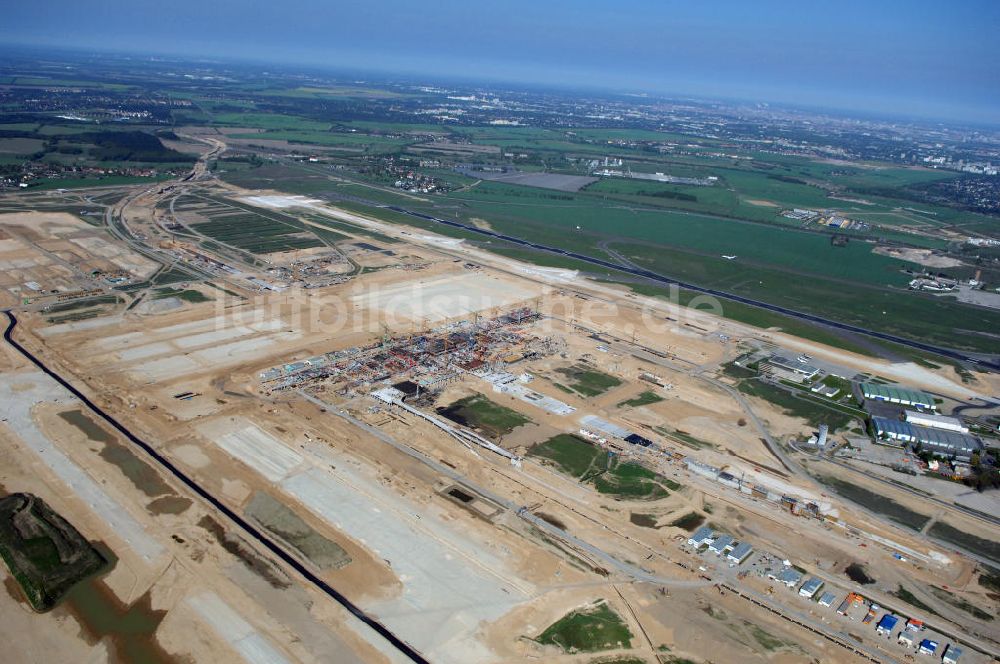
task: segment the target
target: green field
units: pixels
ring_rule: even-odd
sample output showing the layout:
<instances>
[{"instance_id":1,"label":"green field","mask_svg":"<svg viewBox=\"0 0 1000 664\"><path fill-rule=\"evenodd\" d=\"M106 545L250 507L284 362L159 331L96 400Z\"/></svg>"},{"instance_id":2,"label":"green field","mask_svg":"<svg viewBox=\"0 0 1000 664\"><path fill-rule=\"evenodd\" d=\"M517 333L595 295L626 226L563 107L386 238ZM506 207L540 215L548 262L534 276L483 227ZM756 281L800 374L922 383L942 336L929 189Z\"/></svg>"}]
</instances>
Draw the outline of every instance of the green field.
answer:
<instances>
[{"instance_id":1,"label":"green field","mask_svg":"<svg viewBox=\"0 0 1000 664\"><path fill-rule=\"evenodd\" d=\"M653 500L663 498L669 495L664 486L674 490L681 488L679 484L661 476L635 462L620 462L616 456L605 472L590 479L599 493L607 494L622 499Z\"/></svg>"},{"instance_id":2,"label":"green field","mask_svg":"<svg viewBox=\"0 0 1000 664\"><path fill-rule=\"evenodd\" d=\"M269 130L316 131L326 131L330 129L331 123L312 120L296 116L273 113L251 112L242 113L232 112L212 114L212 124L233 127L259 128Z\"/></svg>"},{"instance_id":3,"label":"green field","mask_svg":"<svg viewBox=\"0 0 1000 664\"><path fill-rule=\"evenodd\" d=\"M532 447L529 451L529 456L546 459L552 462L559 470L583 483L591 484L600 493L623 499L655 500L669 495L669 491L681 488L679 484L661 476L634 462L622 462L615 456L572 434L560 434Z\"/></svg>"},{"instance_id":4,"label":"green field","mask_svg":"<svg viewBox=\"0 0 1000 664\"><path fill-rule=\"evenodd\" d=\"M913 593L901 585L899 585L896 591L890 593L912 606L933 615L940 615L939 613L916 597Z\"/></svg>"},{"instance_id":5,"label":"green field","mask_svg":"<svg viewBox=\"0 0 1000 664\"><path fill-rule=\"evenodd\" d=\"M995 593L1000 593L1000 570L984 565L980 567L977 582L980 586Z\"/></svg>"},{"instance_id":6,"label":"green field","mask_svg":"<svg viewBox=\"0 0 1000 664\"><path fill-rule=\"evenodd\" d=\"M340 148L351 151L361 151L375 153L384 153L393 152L413 141L400 138L391 138L375 135L355 133L338 133L324 130L312 131L277 129L259 133L233 134L232 138L241 139L264 140L281 140L293 143L318 145L326 147Z\"/></svg>"},{"instance_id":7,"label":"green field","mask_svg":"<svg viewBox=\"0 0 1000 664\"><path fill-rule=\"evenodd\" d=\"M993 614L981 608L962 598L956 596L952 593L936 587L929 588L933 594L941 600L983 622L992 622L995 618Z\"/></svg>"},{"instance_id":8,"label":"green field","mask_svg":"<svg viewBox=\"0 0 1000 664\"><path fill-rule=\"evenodd\" d=\"M496 403L480 393L456 401L446 407L438 408L438 413L460 424L482 431L486 435L496 439L508 434L516 428L530 422L529 418L511 409Z\"/></svg>"},{"instance_id":9,"label":"green field","mask_svg":"<svg viewBox=\"0 0 1000 664\"><path fill-rule=\"evenodd\" d=\"M531 448L529 455L549 459L563 472L578 479L604 470L607 466L607 452L574 435L568 434L560 434Z\"/></svg>"},{"instance_id":10,"label":"green field","mask_svg":"<svg viewBox=\"0 0 1000 664\"><path fill-rule=\"evenodd\" d=\"M993 539L986 539L967 533L941 521L936 521L928 531L930 535L962 547L968 550L973 551L994 561L1000 562L1000 541Z\"/></svg>"},{"instance_id":11,"label":"green field","mask_svg":"<svg viewBox=\"0 0 1000 664\"><path fill-rule=\"evenodd\" d=\"M663 398L654 392L647 390L632 398L621 402L617 405L620 407L637 407L659 402L664 400Z\"/></svg>"},{"instance_id":12,"label":"green field","mask_svg":"<svg viewBox=\"0 0 1000 664\"><path fill-rule=\"evenodd\" d=\"M471 189L452 192L431 202L421 202L395 192L361 186L337 185L319 176L311 191L340 191L381 204L394 204L467 222L473 218L487 219L495 230L600 257L608 257L597 245L613 238L613 248L641 266L703 287L713 287L845 322L955 347L988 352L993 344L988 335L1000 325L1000 313L908 291L904 288L911 277L901 270L916 265L872 252L872 245L856 239L844 247L831 246L829 233L801 230L784 223L762 223L723 216L629 204L587 191L572 194L486 181ZM781 326L789 332L855 350L865 350L834 332L746 305L723 300L723 315L752 324ZM400 223L483 242L482 236L351 202L340 206ZM492 241L489 250L547 265L578 267L593 274L593 266ZM736 173L747 182L765 182L774 187L817 189L813 186L771 179L759 173ZM302 184L288 176L287 185L273 182L273 170L262 184L304 193ZM255 176L252 170L233 176L250 185ZM629 284L639 292L663 288L642 284ZM460 205L444 214L439 207L451 202ZM722 197L724 188L698 188ZM736 261L723 260L722 254L737 254ZM489 128L485 133L497 135L501 128ZM905 236L910 243L921 239L911 234ZM962 321L957 329L950 323Z\"/></svg>"},{"instance_id":13,"label":"green field","mask_svg":"<svg viewBox=\"0 0 1000 664\"><path fill-rule=\"evenodd\" d=\"M568 653L583 652L592 652L613 649L630 649L633 636L624 620L605 603L601 601L589 607L573 611L546 628L535 640L541 644L558 646Z\"/></svg>"},{"instance_id":14,"label":"green field","mask_svg":"<svg viewBox=\"0 0 1000 664\"><path fill-rule=\"evenodd\" d=\"M764 399L782 408L786 414L804 419L812 425L827 424L832 432L849 426L853 420L851 415L833 406L822 403L819 399L803 394L799 395L791 393L786 389L754 379L742 379L737 386L740 391L749 395Z\"/></svg>"},{"instance_id":15,"label":"green field","mask_svg":"<svg viewBox=\"0 0 1000 664\"><path fill-rule=\"evenodd\" d=\"M171 297L176 297L186 302L193 303L199 303L213 300L199 291L190 289L176 289L168 287L155 289L154 299L163 299Z\"/></svg>"},{"instance_id":16,"label":"green field","mask_svg":"<svg viewBox=\"0 0 1000 664\"><path fill-rule=\"evenodd\" d=\"M565 376L567 385L570 389L586 397L593 397L602 394L608 390L621 384L621 380L615 377L582 365L574 365L567 368L560 368L555 371Z\"/></svg>"},{"instance_id":17,"label":"green field","mask_svg":"<svg viewBox=\"0 0 1000 664\"><path fill-rule=\"evenodd\" d=\"M926 524L930 517L912 510L882 495L868 490L855 484L836 478L826 476L818 478L822 483L828 485L837 493L871 511L882 515L902 525L917 531L921 530ZM932 530L940 524L935 522Z\"/></svg>"}]
</instances>

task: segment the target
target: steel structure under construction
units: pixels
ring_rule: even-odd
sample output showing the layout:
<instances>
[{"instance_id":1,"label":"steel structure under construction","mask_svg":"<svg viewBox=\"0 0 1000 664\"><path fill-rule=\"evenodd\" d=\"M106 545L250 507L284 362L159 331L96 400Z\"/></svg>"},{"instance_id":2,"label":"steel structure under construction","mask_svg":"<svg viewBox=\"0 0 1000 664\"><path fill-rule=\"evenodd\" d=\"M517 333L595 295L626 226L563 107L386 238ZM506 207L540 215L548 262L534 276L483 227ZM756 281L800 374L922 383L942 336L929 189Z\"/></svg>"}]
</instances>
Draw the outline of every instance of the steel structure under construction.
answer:
<instances>
[{"instance_id":1,"label":"steel structure under construction","mask_svg":"<svg viewBox=\"0 0 1000 664\"><path fill-rule=\"evenodd\" d=\"M539 313L531 308L520 308L491 319L453 322L420 334L392 337L387 334L379 341L368 345L335 351L304 360L278 366L259 373L262 387L269 391L298 388L319 382L327 382L344 393L385 381L406 378L422 388L432 388L464 372L498 369L522 359L546 355L551 342L528 333L527 328L540 318Z\"/></svg>"}]
</instances>

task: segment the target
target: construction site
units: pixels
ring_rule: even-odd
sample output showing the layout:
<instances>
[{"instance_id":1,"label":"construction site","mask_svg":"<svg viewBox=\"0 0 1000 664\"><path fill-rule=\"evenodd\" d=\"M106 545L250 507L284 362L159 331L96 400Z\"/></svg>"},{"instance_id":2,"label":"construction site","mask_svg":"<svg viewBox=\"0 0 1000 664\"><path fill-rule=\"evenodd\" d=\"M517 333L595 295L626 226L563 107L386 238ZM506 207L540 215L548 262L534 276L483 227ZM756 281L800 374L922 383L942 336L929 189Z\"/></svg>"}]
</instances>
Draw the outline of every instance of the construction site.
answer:
<instances>
[{"instance_id":1,"label":"construction site","mask_svg":"<svg viewBox=\"0 0 1000 664\"><path fill-rule=\"evenodd\" d=\"M906 384L941 395L941 410L996 392L1000 384L992 374L964 382L951 371L873 358L686 308L561 269L541 268L418 228L383 222L310 199L194 181L137 189L107 209L109 262L131 260L129 283L93 315L61 321L39 307L23 306L9 315L8 343L0 356L4 491L37 495L86 538L114 552L111 568L55 612L36 615L12 585L0 598L10 629L47 634L58 660L79 661L98 646L109 661L125 652L127 635L98 632L82 607L101 596L118 612L140 612L152 625L139 644L160 659L285 662L392 662L845 662L905 662L924 647L971 664L994 661L999 653L995 527L986 514L882 479L819 449L847 445L858 423L835 424L777 401L736 359L809 355L809 365ZM180 270L175 307L150 307L163 285L143 282L160 269ZM68 231L67 223L18 234L18 252L39 251ZM250 218L281 225L264 240L238 230ZM35 271L4 284L8 296L23 293L21 281L54 278ZM961 534L934 537L939 523Z\"/></svg>"}]
</instances>

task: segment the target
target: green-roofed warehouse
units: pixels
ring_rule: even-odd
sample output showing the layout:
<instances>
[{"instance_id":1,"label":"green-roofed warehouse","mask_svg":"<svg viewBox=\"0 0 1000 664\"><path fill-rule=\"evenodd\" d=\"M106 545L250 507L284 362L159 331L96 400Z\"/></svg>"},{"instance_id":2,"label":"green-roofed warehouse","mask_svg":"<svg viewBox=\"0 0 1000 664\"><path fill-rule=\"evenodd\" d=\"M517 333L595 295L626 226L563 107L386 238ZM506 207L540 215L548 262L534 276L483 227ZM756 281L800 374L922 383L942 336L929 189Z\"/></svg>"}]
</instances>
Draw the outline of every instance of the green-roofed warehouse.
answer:
<instances>
[{"instance_id":1,"label":"green-roofed warehouse","mask_svg":"<svg viewBox=\"0 0 1000 664\"><path fill-rule=\"evenodd\" d=\"M921 391L874 383L861 383L860 388L865 399L930 409L936 409L935 401L931 396Z\"/></svg>"}]
</instances>

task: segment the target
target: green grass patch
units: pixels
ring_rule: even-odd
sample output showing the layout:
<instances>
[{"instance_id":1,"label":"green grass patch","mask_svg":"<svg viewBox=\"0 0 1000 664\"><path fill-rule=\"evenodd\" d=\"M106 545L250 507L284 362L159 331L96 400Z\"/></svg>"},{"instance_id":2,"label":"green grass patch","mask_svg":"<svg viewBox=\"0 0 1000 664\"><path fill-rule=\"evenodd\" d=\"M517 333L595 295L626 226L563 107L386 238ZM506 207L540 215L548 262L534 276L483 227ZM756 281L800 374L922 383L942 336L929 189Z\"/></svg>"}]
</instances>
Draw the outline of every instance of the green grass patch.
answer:
<instances>
[{"instance_id":1,"label":"green grass patch","mask_svg":"<svg viewBox=\"0 0 1000 664\"><path fill-rule=\"evenodd\" d=\"M269 216L234 208L223 215L218 215L208 222L193 224L192 228L198 232L224 244L255 254L263 254L324 246L323 242L316 237L311 231L307 231L301 222L293 221L285 222Z\"/></svg>"},{"instance_id":2,"label":"green grass patch","mask_svg":"<svg viewBox=\"0 0 1000 664\"><path fill-rule=\"evenodd\" d=\"M598 492L614 496L618 498L652 500L663 498L669 495L664 485L674 489L681 488L678 484L659 475L635 462L620 462L616 456L607 471L592 478L593 483Z\"/></svg>"},{"instance_id":3,"label":"green grass patch","mask_svg":"<svg viewBox=\"0 0 1000 664\"><path fill-rule=\"evenodd\" d=\"M750 623L744 623L749 629L751 635L758 644L767 651L775 651L787 647L789 643L771 634L757 625Z\"/></svg>"},{"instance_id":4,"label":"green grass patch","mask_svg":"<svg viewBox=\"0 0 1000 664\"><path fill-rule=\"evenodd\" d=\"M989 540L978 537L960 530L944 522L937 521L930 528L928 532L931 536L953 543L995 561L1000 562L1000 540L995 539Z\"/></svg>"},{"instance_id":5,"label":"green grass patch","mask_svg":"<svg viewBox=\"0 0 1000 664\"><path fill-rule=\"evenodd\" d=\"M716 447L715 444L699 439L681 430L672 431L660 426L654 426L653 429L658 433L686 447L697 450Z\"/></svg>"},{"instance_id":6,"label":"green grass patch","mask_svg":"<svg viewBox=\"0 0 1000 664\"><path fill-rule=\"evenodd\" d=\"M654 392L649 390L647 390L632 398L621 402L617 405L620 407L637 407L659 402L664 400L663 398Z\"/></svg>"},{"instance_id":7,"label":"green grass patch","mask_svg":"<svg viewBox=\"0 0 1000 664\"><path fill-rule=\"evenodd\" d=\"M174 268L169 268L158 273L151 279L151 283L155 285L163 285L197 280L190 273L185 270Z\"/></svg>"},{"instance_id":8,"label":"green grass patch","mask_svg":"<svg viewBox=\"0 0 1000 664\"><path fill-rule=\"evenodd\" d=\"M115 304L119 301L117 296L113 295L105 295L97 297L83 298L62 303L54 304L45 310L50 313L55 313L68 311L72 311L105 304Z\"/></svg>"},{"instance_id":9,"label":"green grass patch","mask_svg":"<svg viewBox=\"0 0 1000 664\"><path fill-rule=\"evenodd\" d=\"M445 408L439 408L437 412L447 418L458 423L481 431L492 438L498 438L509 433L518 427L531 422L529 418L516 411L496 403L480 393L456 401Z\"/></svg>"},{"instance_id":10,"label":"green grass patch","mask_svg":"<svg viewBox=\"0 0 1000 664\"><path fill-rule=\"evenodd\" d=\"M550 460L563 472L578 479L593 473L594 469L603 472L607 467L607 452L572 434L560 434L534 446L529 450L529 455Z\"/></svg>"},{"instance_id":11,"label":"green grass patch","mask_svg":"<svg viewBox=\"0 0 1000 664\"><path fill-rule=\"evenodd\" d=\"M622 381L616 377L581 365L574 365L567 368L558 368L557 372L564 375L569 383L568 387L579 394L590 397L597 396L616 386L620 385Z\"/></svg>"},{"instance_id":12,"label":"green grass patch","mask_svg":"<svg viewBox=\"0 0 1000 664\"><path fill-rule=\"evenodd\" d=\"M753 379L741 381L737 387L743 393L766 400L780 407L786 414L804 419L814 425L825 423L829 425L831 432L849 425L852 420L852 416L840 409L804 395L797 396L780 387Z\"/></svg>"},{"instance_id":13,"label":"green grass patch","mask_svg":"<svg viewBox=\"0 0 1000 664\"><path fill-rule=\"evenodd\" d=\"M935 587L931 587L931 592L937 597L943 601L983 622L992 622L994 619L994 615L986 611L962 598L958 597L951 593L942 589Z\"/></svg>"},{"instance_id":14,"label":"green grass patch","mask_svg":"<svg viewBox=\"0 0 1000 664\"><path fill-rule=\"evenodd\" d=\"M542 645L556 645L568 653L583 652L594 652L604 650L630 648L633 636L624 620L603 601L585 609L574 610L548 627L535 640Z\"/></svg>"},{"instance_id":15,"label":"green grass patch","mask_svg":"<svg viewBox=\"0 0 1000 664\"><path fill-rule=\"evenodd\" d=\"M901 585L899 585L896 591L889 593L916 608L931 614L940 616L940 614L931 607L920 600L916 597L908 590Z\"/></svg>"},{"instance_id":16,"label":"green grass patch","mask_svg":"<svg viewBox=\"0 0 1000 664\"><path fill-rule=\"evenodd\" d=\"M592 484L598 492L619 498L630 499L655 500L669 495L668 489L679 490L681 485L633 462L622 462L604 450L583 439L571 434L560 434L531 448L528 455L547 459L555 464L559 470L583 482Z\"/></svg>"},{"instance_id":17,"label":"green grass patch","mask_svg":"<svg viewBox=\"0 0 1000 664\"><path fill-rule=\"evenodd\" d=\"M199 291L190 289L177 289L168 287L158 288L155 293L154 299L163 299L171 297L176 297L186 302L193 303L199 303L211 301L213 300Z\"/></svg>"},{"instance_id":18,"label":"green grass patch","mask_svg":"<svg viewBox=\"0 0 1000 664\"><path fill-rule=\"evenodd\" d=\"M99 309L87 309L87 310L72 312L55 316L48 317L46 321L52 324L57 324L85 320L97 317L102 315L103 311Z\"/></svg>"},{"instance_id":19,"label":"green grass patch","mask_svg":"<svg viewBox=\"0 0 1000 664\"><path fill-rule=\"evenodd\" d=\"M871 511L882 515L902 525L917 531L921 530L926 524L930 517L912 510L882 495L838 478L827 476L818 476L817 478L820 482L829 486L837 493Z\"/></svg>"},{"instance_id":20,"label":"green grass patch","mask_svg":"<svg viewBox=\"0 0 1000 664\"><path fill-rule=\"evenodd\" d=\"M977 581L979 585L993 592L1000 592L1000 570L984 565L980 567L979 574Z\"/></svg>"},{"instance_id":21,"label":"green grass patch","mask_svg":"<svg viewBox=\"0 0 1000 664\"><path fill-rule=\"evenodd\" d=\"M737 379L753 378L758 374L754 370L739 366L731 362L722 366L722 373L727 376Z\"/></svg>"}]
</instances>

